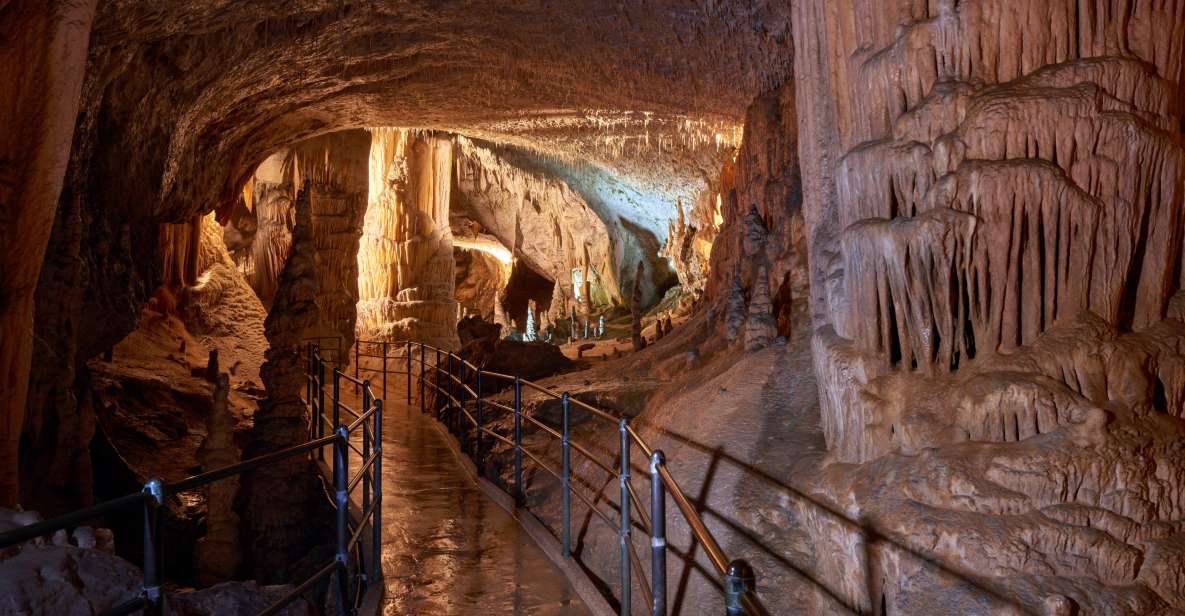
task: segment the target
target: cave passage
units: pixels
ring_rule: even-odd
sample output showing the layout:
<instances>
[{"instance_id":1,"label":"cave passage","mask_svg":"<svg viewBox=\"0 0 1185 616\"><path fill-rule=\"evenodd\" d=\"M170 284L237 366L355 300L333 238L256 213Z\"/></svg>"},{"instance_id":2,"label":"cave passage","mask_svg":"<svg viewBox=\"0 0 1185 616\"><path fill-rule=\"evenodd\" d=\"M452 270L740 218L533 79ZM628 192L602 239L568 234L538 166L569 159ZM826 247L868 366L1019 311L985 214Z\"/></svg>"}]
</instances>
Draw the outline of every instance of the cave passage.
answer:
<instances>
[{"instance_id":1,"label":"cave passage","mask_svg":"<svg viewBox=\"0 0 1185 616\"><path fill-rule=\"evenodd\" d=\"M582 616L590 613L569 582L511 514L481 490L447 441L450 437L417 405L405 405L406 385L394 378L385 398L382 494L384 584L386 588L384 614L445 614L462 615L503 614L536 614L542 616ZM353 406L360 402L348 387L344 398ZM362 462L355 454L353 468Z\"/></svg>"},{"instance_id":2,"label":"cave passage","mask_svg":"<svg viewBox=\"0 0 1185 616\"><path fill-rule=\"evenodd\" d=\"M170 609L181 615L256 614L321 571L286 616L319 615L345 584L364 589L379 571L345 548L346 481L310 451L340 437L343 416L318 417L327 388L361 410L351 378L384 385L383 553L386 599L374 611L395 614L722 613L730 588L772 614L999 614L1163 616L1185 610L1185 0L299 0L0 0L0 543L0 616ZM439 389L404 391L413 368L451 370ZM571 553L555 548L570 527Z\"/></svg>"}]
</instances>

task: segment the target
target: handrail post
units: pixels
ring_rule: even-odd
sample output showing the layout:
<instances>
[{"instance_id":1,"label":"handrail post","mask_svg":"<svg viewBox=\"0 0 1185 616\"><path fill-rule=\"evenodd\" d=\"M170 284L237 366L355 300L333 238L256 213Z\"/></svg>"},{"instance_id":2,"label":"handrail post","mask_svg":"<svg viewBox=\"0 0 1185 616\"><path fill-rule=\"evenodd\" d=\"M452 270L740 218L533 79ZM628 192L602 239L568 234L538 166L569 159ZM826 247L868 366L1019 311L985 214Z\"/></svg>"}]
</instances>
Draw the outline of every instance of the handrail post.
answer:
<instances>
[{"instance_id":1,"label":"handrail post","mask_svg":"<svg viewBox=\"0 0 1185 616\"><path fill-rule=\"evenodd\" d=\"M163 505L163 481L153 476L143 487L142 492L145 496L144 502L143 555L143 579L142 594L147 604L143 614L147 616L158 616L163 613L163 598L161 590L160 560L163 543L158 536L161 524L161 509Z\"/></svg>"},{"instance_id":2,"label":"handrail post","mask_svg":"<svg viewBox=\"0 0 1185 616\"><path fill-rule=\"evenodd\" d=\"M315 434L315 426L317 402L316 362L314 356L314 345L310 341L307 346L306 371L306 401L310 411L309 434L309 438L316 438Z\"/></svg>"},{"instance_id":3,"label":"handrail post","mask_svg":"<svg viewBox=\"0 0 1185 616\"><path fill-rule=\"evenodd\" d=\"M333 371L332 398L333 407L332 414L332 423L335 433L341 425L340 416L340 380L341 372L335 367Z\"/></svg>"},{"instance_id":4,"label":"handrail post","mask_svg":"<svg viewBox=\"0 0 1185 616\"><path fill-rule=\"evenodd\" d=\"M666 538L665 487L662 481L659 469L665 464L665 455L660 449L652 453L650 462L651 500L650 522L651 526L651 581L653 597L652 616L666 616L667 611L666 600Z\"/></svg>"},{"instance_id":5,"label":"handrail post","mask_svg":"<svg viewBox=\"0 0 1185 616\"><path fill-rule=\"evenodd\" d=\"M562 555L565 559L569 557L571 551L570 530L570 468L569 393L565 391L562 396L562 486Z\"/></svg>"},{"instance_id":6,"label":"handrail post","mask_svg":"<svg viewBox=\"0 0 1185 616\"><path fill-rule=\"evenodd\" d=\"M727 616L744 616L746 613L743 600L755 590L755 574L751 567L746 561L738 559L729 563L724 579L725 606Z\"/></svg>"},{"instance_id":7,"label":"handrail post","mask_svg":"<svg viewBox=\"0 0 1185 616\"><path fill-rule=\"evenodd\" d=\"M412 400L412 351L411 342L407 340L406 345L407 382L407 403L410 407Z\"/></svg>"},{"instance_id":8,"label":"handrail post","mask_svg":"<svg viewBox=\"0 0 1185 616\"><path fill-rule=\"evenodd\" d=\"M521 384L520 377L516 374L514 382L514 474L516 499L517 504L521 506L525 503L525 492L522 477L522 420L521 397Z\"/></svg>"},{"instance_id":9,"label":"handrail post","mask_svg":"<svg viewBox=\"0 0 1185 616\"><path fill-rule=\"evenodd\" d=\"M441 396L440 389L440 350L435 348L435 353L434 374L435 378L434 399L434 414L439 422L441 416L440 401Z\"/></svg>"},{"instance_id":10,"label":"handrail post","mask_svg":"<svg viewBox=\"0 0 1185 616\"><path fill-rule=\"evenodd\" d=\"M475 438L475 453L478 475L484 477L484 464L482 443L484 422L482 400L482 375L480 369L477 369L475 378L476 394L475 410L477 423Z\"/></svg>"},{"instance_id":11,"label":"handrail post","mask_svg":"<svg viewBox=\"0 0 1185 616\"><path fill-rule=\"evenodd\" d=\"M356 340L354 346L355 352L354 373L355 371L354 377L356 381L360 379L360 349L361 341ZM355 388L356 395L360 389L355 381L354 389Z\"/></svg>"},{"instance_id":12,"label":"handrail post","mask_svg":"<svg viewBox=\"0 0 1185 616\"><path fill-rule=\"evenodd\" d=\"M426 368L425 359L425 348L422 342L420 344L420 373L419 377L420 393L420 401L421 411L422 415L426 411L425 404L425 372Z\"/></svg>"},{"instance_id":13,"label":"handrail post","mask_svg":"<svg viewBox=\"0 0 1185 616\"><path fill-rule=\"evenodd\" d=\"M625 616L630 615L632 583L630 555L631 545L631 523L629 481L630 477L630 446L627 420L623 418L619 420L621 469L619 474L620 490L620 527L621 595L620 615Z\"/></svg>"},{"instance_id":14,"label":"handrail post","mask_svg":"<svg viewBox=\"0 0 1185 616\"><path fill-rule=\"evenodd\" d=\"M335 497L336 545L335 559L337 563L336 586L336 598L338 614L346 614L345 609L348 604L348 586L346 577L348 569L348 529L347 525L348 503L348 455L347 446L349 434L345 426L337 424L335 430L336 438L333 442L333 451L334 459L333 472Z\"/></svg>"},{"instance_id":15,"label":"handrail post","mask_svg":"<svg viewBox=\"0 0 1185 616\"><path fill-rule=\"evenodd\" d=\"M382 567L382 530L381 525L382 491L382 423L383 403L381 399L375 401L374 426L374 452L375 460L372 471L374 496L373 505L374 509L372 521L372 564L371 577L376 584L380 584L383 576ZM410 342L408 348L410 352Z\"/></svg>"},{"instance_id":16,"label":"handrail post","mask_svg":"<svg viewBox=\"0 0 1185 616\"><path fill-rule=\"evenodd\" d=\"M463 420L466 394L464 384L464 366L450 351L449 356L450 367L454 373L454 378L450 379L450 384L453 386L455 393L453 397L455 401L453 416L454 429L459 437L465 432L465 425Z\"/></svg>"},{"instance_id":17,"label":"handrail post","mask_svg":"<svg viewBox=\"0 0 1185 616\"><path fill-rule=\"evenodd\" d=\"M389 342L384 340L382 343L382 357L381 361L382 371L382 399L388 399L387 388L387 358Z\"/></svg>"},{"instance_id":18,"label":"handrail post","mask_svg":"<svg viewBox=\"0 0 1185 616\"><path fill-rule=\"evenodd\" d=\"M361 464L365 465L370 456L371 446L370 434L367 429L367 427L364 422L360 427L362 434L362 456ZM370 475L364 473L362 479L362 512L369 510L371 497ZM370 381L363 381L362 388L362 397L361 415L369 411L372 403L371 398Z\"/></svg>"},{"instance_id":19,"label":"handrail post","mask_svg":"<svg viewBox=\"0 0 1185 616\"><path fill-rule=\"evenodd\" d=\"M323 421L325 405L325 364L323 359L318 356L318 396L319 400L318 404L317 415L314 422L315 426L315 434L316 438L321 438L324 434L324 428ZM323 448L318 448L317 453L318 459L324 460L324 455Z\"/></svg>"}]
</instances>

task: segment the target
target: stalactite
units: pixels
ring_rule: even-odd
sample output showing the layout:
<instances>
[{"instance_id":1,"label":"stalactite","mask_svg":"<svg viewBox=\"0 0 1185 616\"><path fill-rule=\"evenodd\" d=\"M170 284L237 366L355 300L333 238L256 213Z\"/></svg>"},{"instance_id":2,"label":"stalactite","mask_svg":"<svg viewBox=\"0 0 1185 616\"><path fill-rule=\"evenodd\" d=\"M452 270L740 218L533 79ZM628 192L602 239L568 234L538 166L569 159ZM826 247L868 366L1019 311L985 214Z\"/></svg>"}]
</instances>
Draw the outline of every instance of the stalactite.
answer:
<instances>
[{"instance_id":1,"label":"stalactite","mask_svg":"<svg viewBox=\"0 0 1185 616\"><path fill-rule=\"evenodd\" d=\"M162 224L159 237L160 250L162 265L161 285L175 290L196 284L197 278L200 271L199 254L203 216L195 215L189 222L180 224Z\"/></svg>"}]
</instances>

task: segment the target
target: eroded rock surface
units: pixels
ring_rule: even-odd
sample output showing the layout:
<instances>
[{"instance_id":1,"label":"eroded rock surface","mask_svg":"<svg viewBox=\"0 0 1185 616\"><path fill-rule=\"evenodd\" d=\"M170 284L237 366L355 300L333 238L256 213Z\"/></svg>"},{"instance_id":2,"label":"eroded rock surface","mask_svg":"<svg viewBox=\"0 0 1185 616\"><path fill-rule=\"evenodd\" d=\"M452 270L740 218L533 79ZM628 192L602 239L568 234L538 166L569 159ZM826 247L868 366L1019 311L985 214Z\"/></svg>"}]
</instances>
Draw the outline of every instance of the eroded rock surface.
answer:
<instances>
[{"instance_id":1,"label":"eroded rock surface","mask_svg":"<svg viewBox=\"0 0 1185 616\"><path fill-rule=\"evenodd\" d=\"M934 614L945 608L1035 611L1067 608L1089 613L1153 613L1182 608L1173 554L1180 530L1181 351L1182 324L1171 308L1181 280L1185 159L1180 137L1185 2L874 2L848 1L796 3L796 74L810 272L814 356L826 443L836 463L815 490L856 525L802 508L825 591L851 607Z\"/></svg>"}]
</instances>

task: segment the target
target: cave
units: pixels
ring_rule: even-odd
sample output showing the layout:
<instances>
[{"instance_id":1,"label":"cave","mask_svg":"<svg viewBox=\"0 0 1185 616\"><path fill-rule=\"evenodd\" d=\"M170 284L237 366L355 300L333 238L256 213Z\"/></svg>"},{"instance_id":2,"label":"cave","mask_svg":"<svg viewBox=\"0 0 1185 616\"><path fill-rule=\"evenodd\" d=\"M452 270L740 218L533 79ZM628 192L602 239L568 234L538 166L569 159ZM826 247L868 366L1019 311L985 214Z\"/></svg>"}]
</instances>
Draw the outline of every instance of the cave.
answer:
<instances>
[{"instance_id":1,"label":"cave","mask_svg":"<svg viewBox=\"0 0 1185 616\"><path fill-rule=\"evenodd\" d=\"M804 0L749 2L571 0L567 2L0 0L0 241L0 614L782 614L1175 614L1185 608L1185 0Z\"/></svg>"}]
</instances>

